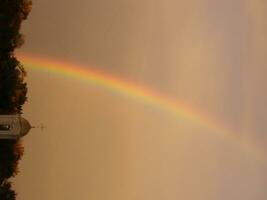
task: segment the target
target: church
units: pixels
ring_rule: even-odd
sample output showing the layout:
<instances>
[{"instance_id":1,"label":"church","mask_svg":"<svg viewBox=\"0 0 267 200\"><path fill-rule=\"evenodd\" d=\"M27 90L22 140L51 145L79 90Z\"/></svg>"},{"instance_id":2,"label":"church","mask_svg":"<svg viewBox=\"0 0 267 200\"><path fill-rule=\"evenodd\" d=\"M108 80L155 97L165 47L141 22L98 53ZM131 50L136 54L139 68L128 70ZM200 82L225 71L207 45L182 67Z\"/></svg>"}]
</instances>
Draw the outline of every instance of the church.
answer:
<instances>
[{"instance_id":1,"label":"church","mask_svg":"<svg viewBox=\"0 0 267 200\"><path fill-rule=\"evenodd\" d=\"M0 139L18 139L28 134L28 133L32 127L29 122L18 114L14 115L0 115Z\"/></svg>"}]
</instances>

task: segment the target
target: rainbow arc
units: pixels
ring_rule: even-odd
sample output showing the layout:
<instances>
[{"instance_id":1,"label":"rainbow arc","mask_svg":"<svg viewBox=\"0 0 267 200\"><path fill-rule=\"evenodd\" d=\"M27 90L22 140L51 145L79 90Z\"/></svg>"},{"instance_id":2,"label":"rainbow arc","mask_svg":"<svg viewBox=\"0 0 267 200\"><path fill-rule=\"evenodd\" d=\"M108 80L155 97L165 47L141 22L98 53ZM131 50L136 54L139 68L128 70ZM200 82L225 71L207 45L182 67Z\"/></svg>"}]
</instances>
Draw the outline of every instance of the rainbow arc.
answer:
<instances>
[{"instance_id":1,"label":"rainbow arc","mask_svg":"<svg viewBox=\"0 0 267 200\"><path fill-rule=\"evenodd\" d=\"M212 120L205 114L197 111L188 105L177 100L162 94L142 85L136 84L110 74L85 66L67 63L60 61L28 54L18 54L19 57L23 64L29 69L35 69L45 73L50 72L63 76L80 80L89 84L101 87L120 95L124 95L146 104L147 104L161 110L174 114L175 116L189 120L206 128L219 137L235 143L242 151L253 156L256 160L260 160L267 164L267 161L263 152L258 150L258 148L247 139L242 138L242 142L236 137L234 133L218 123Z\"/></svg>"}]
</instances>

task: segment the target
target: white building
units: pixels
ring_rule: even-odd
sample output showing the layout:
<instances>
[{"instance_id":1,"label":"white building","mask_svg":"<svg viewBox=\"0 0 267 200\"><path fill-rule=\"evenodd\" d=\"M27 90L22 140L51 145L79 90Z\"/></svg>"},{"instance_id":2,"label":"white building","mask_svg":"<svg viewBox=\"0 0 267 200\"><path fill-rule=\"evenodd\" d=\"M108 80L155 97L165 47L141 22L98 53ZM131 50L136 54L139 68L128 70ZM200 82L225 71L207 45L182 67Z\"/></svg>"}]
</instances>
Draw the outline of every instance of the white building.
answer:
<instances>
[{"instance_id":1,"label":"white building","mask_svg":"<svg viewBox=\"0 0 267 200\"><path fill-rule=\"evenodd\" d=\"M29 122L25 119L20 116L22 115L0 115L0 139L17 139L24 136L29 132L32 127Z\"/></svg>"}]
</instances>

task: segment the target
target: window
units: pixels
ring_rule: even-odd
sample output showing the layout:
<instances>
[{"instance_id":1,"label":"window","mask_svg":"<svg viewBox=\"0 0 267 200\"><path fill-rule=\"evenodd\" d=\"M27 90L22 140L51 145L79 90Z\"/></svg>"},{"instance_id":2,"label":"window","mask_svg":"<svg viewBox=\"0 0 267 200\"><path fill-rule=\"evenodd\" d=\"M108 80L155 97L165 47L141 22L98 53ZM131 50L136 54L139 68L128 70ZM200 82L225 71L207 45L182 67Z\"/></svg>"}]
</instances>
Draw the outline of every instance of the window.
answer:
<instances>
[{"instance_id":1,"label":"window","mask_svg":"<svg viewBox=\"0 0 267 200\"><path fill-rule=\"evenodd\" d=\"M0 131L6 131L10 130L10 125L8 124L0 124Z\"/></svg>"}]
</instances>

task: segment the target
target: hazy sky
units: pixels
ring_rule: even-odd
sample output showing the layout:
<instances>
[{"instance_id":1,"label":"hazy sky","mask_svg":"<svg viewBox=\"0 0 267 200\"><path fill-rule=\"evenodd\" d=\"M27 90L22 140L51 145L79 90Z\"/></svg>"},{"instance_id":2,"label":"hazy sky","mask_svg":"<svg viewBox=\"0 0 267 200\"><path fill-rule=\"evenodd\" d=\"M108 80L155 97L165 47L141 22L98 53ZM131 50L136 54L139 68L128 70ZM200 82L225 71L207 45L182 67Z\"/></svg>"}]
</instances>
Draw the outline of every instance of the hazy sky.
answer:
<instances>
[{"instance_id":1,"label":"hazy sky","mask_svg":"<svg viewBox=\"0 0 267 200\"><path fill-rule=\"evenodd\" d=\"M33 124L44 123L47 128L42 132L34 130L24 139L25 155L20 164L20 174L15 179L19 200L29 199L52 200L114 200L178 200L239 200L266 200L267 165L240 149L240 144L248 138L263 155L266 150L267 137L265 136L267 107L265 54L267 49L266 2L258 0L95 0L40 0L34 1L33 9L28 19L23 25L23 31L26 36L26 43L20 51L58 60L91 66L148 87L186 103L192 107L201 111L233 132L235 141L223 140L215 132L182 117L177 117L129 98L117 95L105 89L52 73L44 73L25 66L28 72L29 101L24 108L25 117Z\"/></svg>"}]
</instances>

